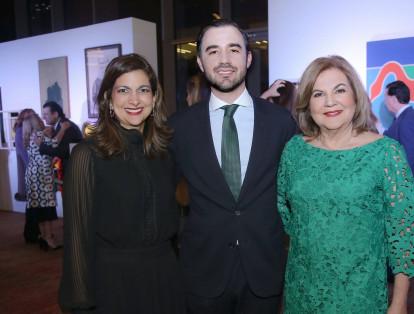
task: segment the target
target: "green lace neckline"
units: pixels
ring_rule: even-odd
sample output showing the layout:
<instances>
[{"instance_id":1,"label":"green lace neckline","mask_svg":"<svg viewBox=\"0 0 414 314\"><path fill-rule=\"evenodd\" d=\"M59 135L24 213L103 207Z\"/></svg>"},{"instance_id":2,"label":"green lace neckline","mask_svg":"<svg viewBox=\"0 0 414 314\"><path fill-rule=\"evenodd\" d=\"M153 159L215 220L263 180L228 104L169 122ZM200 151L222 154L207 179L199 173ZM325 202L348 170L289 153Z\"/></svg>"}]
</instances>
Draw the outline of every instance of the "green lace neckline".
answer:
<instances>
[{"instance_id":1,"label":"green lace neckline","mask_svg":"<svg viewBox=\"0 0 414 314\"><path fill-rule=\"evenodd\" d=\"M344 149L328 149L315 146L305 141L304 137L301 135L299 135L300 140L304 145L306 147L310 150L314 150L323 152L328 153L339 153L354 152L362 149L366 149L368 147L376 145L385 139L385 136L370 142L362 145Z\"/></svg>"}]
</instances>

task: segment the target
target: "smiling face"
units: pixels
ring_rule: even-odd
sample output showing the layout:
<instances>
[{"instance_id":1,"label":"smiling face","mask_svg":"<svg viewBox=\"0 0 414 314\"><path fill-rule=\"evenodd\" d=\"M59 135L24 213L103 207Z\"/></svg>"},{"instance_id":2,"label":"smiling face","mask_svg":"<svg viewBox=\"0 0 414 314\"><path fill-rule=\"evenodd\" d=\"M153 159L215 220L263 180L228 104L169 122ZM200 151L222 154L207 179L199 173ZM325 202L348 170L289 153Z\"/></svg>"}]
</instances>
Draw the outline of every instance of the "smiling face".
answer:
<instances>
[{"instance_id":1,"label":"smiling face","mask_svg":"<svg viewBox=\"0 0 414 314\"><path fill-rule=\"evenodd\" d=\"M356 108L354 92L345 74L336 68L330 68L320 73L315 82L310 100L310 113L313 120L319 127L322 133L329 131L345 130L352 126L352 122Z\"/></svg>"},{"instance_id":2,"label":"smiling face","mask_svg":"<svg viewBox=\"0 0 414 314\"><path fill-rule=\"evenodd\" d=\"M44 107L42 110L43 119L45 120L47 125L55 125L57 122L59 118L59 116L58 112L52 112L50 108L51 107Z\"/></svg>"},{"instance_id":3,"label":"smiling face","mask_svg":"<svg viewBox=\"0 0 414 314\"><path fill-rule=\"evenodd\" d=\"M238 97L245 88L245 78L247 70L251 63L251 53L247 51L245 45L243 37L239 30L233 26L222 26L220 27L213 27L207 30L204 35L202 41L202 45L200 51L200 55L197 59L200 68L204 73L211 86L214 93L219 95L228 94L227 97Z\"/></svg>"},{"instance_id":4,"label":"smiling face","mask_svg":"<svg viewBox=\"0 0 414 314\"><path fill-rule=\"evenodd\" d=\"M153 109L154 97L148 76L143 70L135 70L130 72L123 74L116 79L111 95L112 104L115 115L121 126L127 129L136 129L142 132L145 124L145 121L151 113Z\"/></svg>"}]
</instances>

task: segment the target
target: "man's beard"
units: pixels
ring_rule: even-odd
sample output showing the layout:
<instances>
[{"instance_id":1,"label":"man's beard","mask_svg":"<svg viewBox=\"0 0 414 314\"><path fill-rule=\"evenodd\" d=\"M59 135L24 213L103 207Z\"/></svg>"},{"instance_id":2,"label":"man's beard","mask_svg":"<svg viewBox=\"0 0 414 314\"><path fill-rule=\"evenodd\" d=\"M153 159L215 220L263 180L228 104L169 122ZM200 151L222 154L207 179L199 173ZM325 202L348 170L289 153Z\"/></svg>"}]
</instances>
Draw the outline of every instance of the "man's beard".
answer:
<instances>
[{"instance_id":1,"label":"man's beard","mask_svg":"<svg viewBox=\"0 0 414 314\"><path fill-rule=\"evenodd\" d=\"M238 76L232 81L224 80L220 82L214 78L214 76L209 73L205 72L205 75L206 79L210 85L210 86L219 91L222 92L226 93L231 92L235 90L241 85L244 83L247 71L247 69L243 70L245 71L240 72L239 76ZM232 68L236 68L228 64L223 65L223 63L212 70L215 72L221 67Z\"/></svg>"}]
</instances>

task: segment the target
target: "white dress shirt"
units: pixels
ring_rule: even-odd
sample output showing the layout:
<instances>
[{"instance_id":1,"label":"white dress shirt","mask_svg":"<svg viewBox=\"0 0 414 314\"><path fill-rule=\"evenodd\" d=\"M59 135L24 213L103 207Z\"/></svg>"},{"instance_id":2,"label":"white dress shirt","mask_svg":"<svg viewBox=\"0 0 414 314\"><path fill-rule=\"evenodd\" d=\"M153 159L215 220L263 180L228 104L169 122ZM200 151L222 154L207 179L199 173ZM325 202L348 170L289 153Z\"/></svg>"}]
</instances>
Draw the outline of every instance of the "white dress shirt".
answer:
<instances>
[{"instance_id":1,"label":"white dress shirt","mask_svg":"<svg viewBox=\"0 0 414 314\"><path fill-rule=\"evenodd\" d=\"M400 111L399 109L395 116L396 119L401 115L403 111L410 107L410 105L408 104L400 108Z\"/></svg>"},{"instance_id":2,"label":"white dress shirt","mask_svg":"<svg viewBox=\"0 0 414 314\"><path fill-rule=\"evenodd\" d=\"M231 104L235 104L239 105L233 117L236 125L238 135L241 167L241 182L243 182L245 175L249 159L252 144L254 124L254 111L253 100L246 88L241 95ZM224 106L231 105L221 100L212 93L211 94L209 105L210 122L212 135L217 158L221 167L221 150L222 130L222 126L224 114L224 110L219 109Z\"/></svg>"}]
</instances>

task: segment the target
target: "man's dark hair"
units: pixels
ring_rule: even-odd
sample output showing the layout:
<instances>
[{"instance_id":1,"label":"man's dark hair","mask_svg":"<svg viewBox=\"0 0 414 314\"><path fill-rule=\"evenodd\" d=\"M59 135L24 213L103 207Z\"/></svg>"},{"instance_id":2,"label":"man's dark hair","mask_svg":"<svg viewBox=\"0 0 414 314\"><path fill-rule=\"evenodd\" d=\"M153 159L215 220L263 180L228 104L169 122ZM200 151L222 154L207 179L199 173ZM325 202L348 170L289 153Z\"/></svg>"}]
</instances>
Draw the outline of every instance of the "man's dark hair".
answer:
<instances>
[{"instance_id":1,"label":"man's dark hair","mask_svg":"<svg viewBox=\"0 0 414 314\"><path fill-rule=\"evenodd\" d=\"M64 115L62 107L59 104L54 101L48 101L43 105L43 109L44 108L48 107L49 108L51 113L53 113L57 112L59 117L61 118L65 118L65 113Z\"/></svg>"},{"instance_id":2,"label":"man's dark hair","mask_svg":"<svg viewBox=\"0 0 414 314\"><path fill-rule=\"evenodd\" d=\"M410 101L410 91L408 87L403 81L398 80L388 84L386 87L388 91L388 95L393 96L395 95L399 103L404 104L408 104Z\"/></svg>"},{"instance_id":3,"label":"man's dark hair","mask_svg":"<svg viewBox=\"0 0 414 314\"><path fill-rule=\"evenodd\" d=\"M249 51L248 40L248 36L246 32L242 30L238 24L237 23L230 20L224 19L216 19L211 22L202 28L199 33L197 39L197 53L199 57L201 54L201 47L203 38L205 34L209 29L214 27L219 28L217 27L231 26L235 27L242 35L244 40L246 51Z\"/></svg>"}]
</instances>

